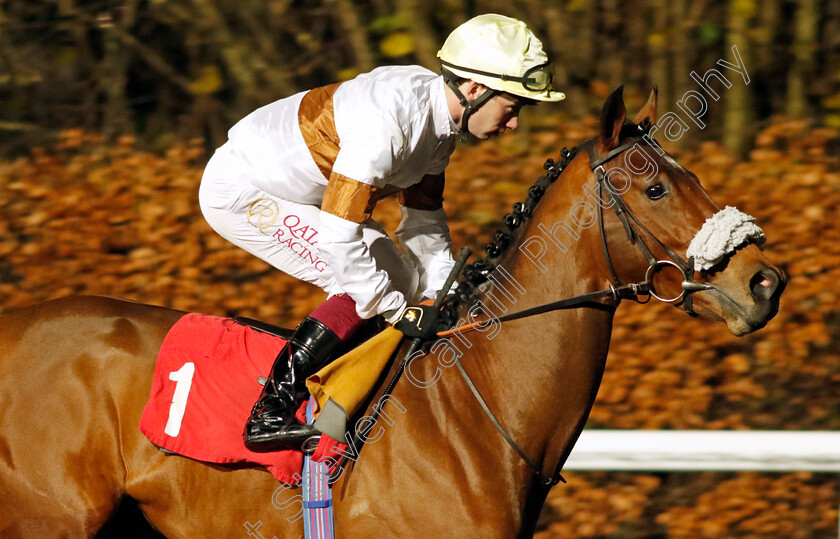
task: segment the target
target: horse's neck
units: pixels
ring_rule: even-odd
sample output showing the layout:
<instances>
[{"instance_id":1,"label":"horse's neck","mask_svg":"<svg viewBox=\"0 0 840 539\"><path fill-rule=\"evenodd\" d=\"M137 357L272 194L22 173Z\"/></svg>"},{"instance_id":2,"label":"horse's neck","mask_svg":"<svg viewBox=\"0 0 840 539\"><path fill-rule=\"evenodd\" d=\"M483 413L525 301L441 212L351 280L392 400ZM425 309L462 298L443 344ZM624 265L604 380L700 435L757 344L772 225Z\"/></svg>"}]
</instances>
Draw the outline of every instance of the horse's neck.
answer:
<instances>
[{"instance_id":1,"label":"horse's neck","mask_svg":"<svg viewBox=\"0 0 840 539\"><path fill-rule=\"evenodd\" d=\"M367 469L364 458L348 492L363 492L375 496L394 487L394 478L407 475L424 480L411 483L410 495L420 495L429 506L445 511L462 511L483 526L518 525L527 532L538 514L542 489L534 489L534 475L494 429L453 365L453 355L458 357L493 414L522 449L548 476L565 459L586 419L602 376L613 312L589 307L543 314L528 319L513 321L432 344L430 355L409 362L404 375L408 380L396 389L394 402L399 399L402 411L412 410L401 423L393 423L400 435L384 437L369 449L374 454ZM603 255L591 248L597 245L597 231L567 245L567 252L553 251L542 257L547 269L544 273L522 254L505 260L494 277L498 283L493 292L496 303L485 293L482 303L496 315L591 291L604 286ZM551 230L554 215L566 215L573 201L572 195L553 188L541 203L517 244L538 233L540 222ZM474 489L481 491L481 509L475 509ZM434 473L417 464L418 460L436 469L452 473ZM459 478L468 482L473 491L454 481Z\"/></svg>"},{"instance_id":2,"label":"horse's neck","mask_svg":"<svg viewBox=\"0 0 840 539\"><path fill-rule=\"evenodd\" d=\"M612 324L612 310L585 307L548 313L508 323L469 336L470 347L464 351L462 362L495 415L527 453L539 462L544 461L544 473L551 473L555 464L566 458L587 417L601 380ZM544 200L513 249L524 245L530 256L515 252L500 264L495 274L492 290L482 298L482 304L497 315L523 309L605 288L607 284L607 276L596 225L581 231L577 240L561 233L566 251L548 237L561 219L570 222L568 207L583 196L568 191L569 187L558 189L549 200ZM538 260L535 254L541 241L548 250ZM542 240L529 240L538 235Z\"/></svg>"}]
</instances>

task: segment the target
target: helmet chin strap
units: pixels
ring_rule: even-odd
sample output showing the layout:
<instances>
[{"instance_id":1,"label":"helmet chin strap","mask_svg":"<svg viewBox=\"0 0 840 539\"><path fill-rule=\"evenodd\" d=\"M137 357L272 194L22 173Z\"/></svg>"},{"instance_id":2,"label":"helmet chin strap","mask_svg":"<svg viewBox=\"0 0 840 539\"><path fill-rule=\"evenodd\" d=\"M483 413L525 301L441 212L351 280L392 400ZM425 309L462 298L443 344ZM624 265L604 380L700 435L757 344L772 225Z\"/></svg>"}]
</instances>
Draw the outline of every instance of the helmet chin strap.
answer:
<instances>
[{"instance_id":1,"label":"helmet chin strap","mask_svg":"<svg viewBox=\"0 0 840 539\"><path fill-rule=\"evenodd\" d=\"M459 100L464 109L461 121L460 130L461 130L460 141L465 143L469 138L469 134L468 123L471 116L479 107L492 97L500 92L496 90L489 88L481 95L473 101L469 101L460 90L455 82L456 78L452 73L445 69L442 69L446 83L454 93Z\"/></svg>"}]
</instances>

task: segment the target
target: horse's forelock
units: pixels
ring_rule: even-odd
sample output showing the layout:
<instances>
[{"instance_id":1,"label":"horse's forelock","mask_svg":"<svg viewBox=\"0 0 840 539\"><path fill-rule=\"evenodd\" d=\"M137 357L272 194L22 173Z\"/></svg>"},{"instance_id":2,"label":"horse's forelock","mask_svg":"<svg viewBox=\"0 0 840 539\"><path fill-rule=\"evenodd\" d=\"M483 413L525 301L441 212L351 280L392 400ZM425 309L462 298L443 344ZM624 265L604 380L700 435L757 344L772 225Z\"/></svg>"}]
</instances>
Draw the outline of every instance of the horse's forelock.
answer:
<instances>
[{"instance_id":1,"label":"horse's forelock","mask_svg":"<svg viewBox=\"0 0 840 539\"><path fill-rule=\"evenodd\" d=\"M627 119L622 126L619 135L619 144L623 143L627 138L633 137L637 137L640 135L639 126L631 120Z\"/></svg>"}]
</instances>

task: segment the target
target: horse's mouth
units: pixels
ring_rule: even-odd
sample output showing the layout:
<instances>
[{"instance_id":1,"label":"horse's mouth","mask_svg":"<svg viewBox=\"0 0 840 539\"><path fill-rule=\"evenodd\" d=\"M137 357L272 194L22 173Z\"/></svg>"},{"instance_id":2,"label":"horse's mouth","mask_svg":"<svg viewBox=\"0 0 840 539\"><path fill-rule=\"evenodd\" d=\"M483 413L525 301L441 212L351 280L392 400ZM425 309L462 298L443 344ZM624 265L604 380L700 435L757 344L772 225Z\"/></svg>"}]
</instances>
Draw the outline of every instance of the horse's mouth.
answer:
<instances>
[{"instance_id":1,"label":"horse's mouth","mask_svg":"<svg viewBox=\"0 0 840 539\"><path fill-rule=\"evenodd\" d=\"M751 304L746 306L732 298L726 291L719 287L713 286L706 290L698 293L708 293L718 304L719 310L716 314L726 323L729 330L736 336L742 336L756 331L765 327L770 320L778 313L780 296L785 286L785 281L783 277L777 276L773 283L774 289L772 293L765 296L760 293L753 293L754 300ZM764 285L764 281L759 281L758 286Z\"/></svg>"}]
</instances>

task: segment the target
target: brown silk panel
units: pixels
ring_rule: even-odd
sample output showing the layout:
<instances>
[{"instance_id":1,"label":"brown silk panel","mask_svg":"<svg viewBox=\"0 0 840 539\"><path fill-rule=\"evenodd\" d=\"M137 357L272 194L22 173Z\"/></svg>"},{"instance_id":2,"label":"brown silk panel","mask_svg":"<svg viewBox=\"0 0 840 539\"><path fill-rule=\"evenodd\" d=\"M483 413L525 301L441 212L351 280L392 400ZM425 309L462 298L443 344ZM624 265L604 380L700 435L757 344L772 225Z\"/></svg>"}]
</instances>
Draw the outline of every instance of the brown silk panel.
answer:
<instances>
[{"instance_id":1,"label":"brown silk panel","mask_svg":"<svg viewBox=\"0 0 840 539\"><path fill-rule=\"evenodd\" d=\"M375 202L374 196L376 188L333 172L330 177L324 196L321 209L346 220L357 223L361 223L370 218Z\"/></svg>"},{"instance_id":2,"label":"brown silk panel","mask_svg":"<svg viewBox=\"0 0 840 539\"><path fill-rule=\"evenodd\" d=\"M405 189L400 194L399 200L400 204L406 207L415 209L431 211L442 208L444 184L444 174L437 175L427 175L418 183Z\"/></svg>"},{"instance_id":3,"label":"brown silk panel","mask_svg":"<svg viewBox=\"0 0 840 539\"><path fill-rule=\"evenodd\" d=\"M322 210L352 222L361 223L370 217L377 200L393 193L380 193L378 188L357 181L332 171L339 149L340 142L335 125L333 96L341 82L313 89L303 95L298 114L298 120L304 140L317 166L328 182L321 208Z\"/></svg>"},{"instance_id":4,"label":"brown silk panel","mask_svg":"<svg viewBox=\"0 0 840 539\"><path fill-rule=\"evenodd\" d=\"M335 125L333 96L340 83L335 83L330 85L313 89L304 95L300 104L298 115L299 124L305 142L316 164L326 179L330 179L333 166L338 153L340 142Z\"/></svg>"}]
</instances>

